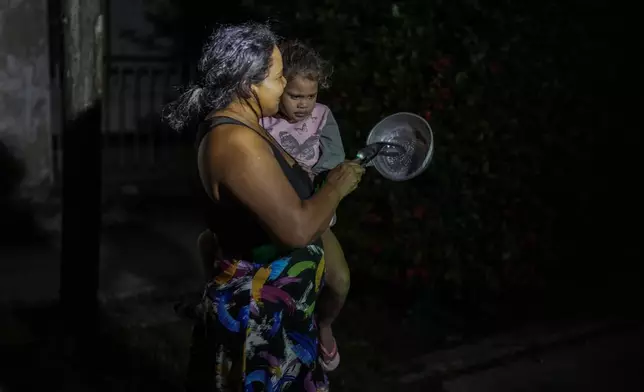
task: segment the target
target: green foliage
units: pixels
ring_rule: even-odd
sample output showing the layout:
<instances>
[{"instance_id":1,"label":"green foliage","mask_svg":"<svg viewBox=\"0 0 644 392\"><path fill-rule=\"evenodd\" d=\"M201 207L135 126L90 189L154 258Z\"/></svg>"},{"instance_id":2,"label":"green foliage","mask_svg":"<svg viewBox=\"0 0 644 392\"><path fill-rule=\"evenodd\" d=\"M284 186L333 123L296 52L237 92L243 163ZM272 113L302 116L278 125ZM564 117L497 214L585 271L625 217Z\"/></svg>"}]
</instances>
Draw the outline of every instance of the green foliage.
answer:
<instances>
[{"instance_id":1,"label":"green foliage","mask_svg":"<svg viewBox=\"0 0 644 392\"><path fill-rule=\"evenodd\" d=\"M581 109L586 104L582 80L593 72L592 33L579 18L572 23L573 8L556 1L524 2L486 2L477 0L376 2L366 0L280 1L243 1L226 15L229 22L252 10L252 18L265 21L270 16L275 29L282 35L307 40L334 64L333 86L320 100L331 107L341 127L349 155L362 146L370 128L381 118L396 111L412 111L427 117L434 130L436 141L434 161L425 175L406 183L389 183L370 172L360 189L342 204L339 214L338 234L351 257L352 269L385 278L404 280L411 286L449 287L456 297L484 292L494 294L539 290L549 268L566 256L562 249L571 238L560 235L554 228L561 220L561 199L554 194L567 194L570 221L584 215L590 202L569 178L580 178L596 137L584 127L593 127ZM169 1L173 8L155 14L161 31L179 35L182 49L187 50L186 42L200 42L209 30L204 27L221 13L211 2Z\"/></svg>"}]
</instances>

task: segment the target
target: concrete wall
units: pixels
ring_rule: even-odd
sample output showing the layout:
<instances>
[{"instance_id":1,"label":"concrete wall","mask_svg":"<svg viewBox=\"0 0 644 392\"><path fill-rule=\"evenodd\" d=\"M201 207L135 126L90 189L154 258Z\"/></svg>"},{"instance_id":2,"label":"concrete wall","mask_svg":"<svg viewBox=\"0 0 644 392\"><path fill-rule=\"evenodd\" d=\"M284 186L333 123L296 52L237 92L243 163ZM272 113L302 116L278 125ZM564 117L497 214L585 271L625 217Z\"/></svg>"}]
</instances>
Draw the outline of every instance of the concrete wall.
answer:
<instances>
[{"instance_id":1,"label":"concrete wall","mask_svg":"<svg viewBox=\"0 0 644 392\"><path fill-rule=\"evenodd\" d=\"M53 173L51 143L51 120L48 26L47 0L0 0L0 142L6 145L11 153L24 165L25 175L21 188L22 194L32 198L46 197L47 190L53 179Z\"/></svg>"}]
</instances>

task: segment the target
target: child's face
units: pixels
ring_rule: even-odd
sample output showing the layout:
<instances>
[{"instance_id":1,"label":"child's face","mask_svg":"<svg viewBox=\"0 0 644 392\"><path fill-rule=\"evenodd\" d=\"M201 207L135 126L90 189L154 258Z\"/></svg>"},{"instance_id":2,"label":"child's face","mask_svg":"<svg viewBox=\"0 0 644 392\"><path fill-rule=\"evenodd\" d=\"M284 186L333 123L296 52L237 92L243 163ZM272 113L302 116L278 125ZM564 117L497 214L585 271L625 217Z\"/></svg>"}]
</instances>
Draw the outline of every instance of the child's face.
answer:
<instances>
[{"instance_id":1,"label":"child's face","mask_svg":"<svg viewBox=\"0 0 644 392\"><path fill-rule=\"evenodd\" d=\"M281 98L280 107L280 111L290 122L298 122L303 120L309 116L313 110L316 103L318 88L318 82L298 75L288 82Z\"/></svg>"}]
</instances>

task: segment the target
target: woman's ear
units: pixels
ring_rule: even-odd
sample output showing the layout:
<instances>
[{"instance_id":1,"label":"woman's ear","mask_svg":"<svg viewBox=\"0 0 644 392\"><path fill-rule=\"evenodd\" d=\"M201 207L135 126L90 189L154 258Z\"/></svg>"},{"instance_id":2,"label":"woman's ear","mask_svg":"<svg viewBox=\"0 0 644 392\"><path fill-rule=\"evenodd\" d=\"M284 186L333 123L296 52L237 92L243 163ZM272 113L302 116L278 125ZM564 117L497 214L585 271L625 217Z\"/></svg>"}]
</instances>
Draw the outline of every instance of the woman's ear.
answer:
<instances>
[{"instance_id":1,"label":"woman's ear","mask_svg":"<svg viewBox=\"0 0 644 392\"><path fill-rule=\"evenodd\" d=\"M259 93L259 86L254 84L250 84L250 92L251 92L253 96L257 97Z\"/></svg>"}]
</instances>

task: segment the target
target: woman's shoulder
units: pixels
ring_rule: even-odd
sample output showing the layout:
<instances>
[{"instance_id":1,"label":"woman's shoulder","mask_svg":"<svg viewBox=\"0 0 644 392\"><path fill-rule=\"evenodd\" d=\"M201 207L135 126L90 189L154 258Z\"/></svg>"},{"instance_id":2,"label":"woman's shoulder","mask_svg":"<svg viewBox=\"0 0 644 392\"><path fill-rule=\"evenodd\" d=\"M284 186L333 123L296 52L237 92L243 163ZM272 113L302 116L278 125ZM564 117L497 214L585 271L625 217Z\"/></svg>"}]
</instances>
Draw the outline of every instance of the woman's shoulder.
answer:
<instances>
[{"instance_id":1,"label":"woman's shoulder","mask_svg":"<svg viewBox=\"0 0 644 392\"><path fill-rule=\"evenodd\" d=\"M213 153L229 153L233 151L237 153L242 152L248 152L259 149L264 151L267 146L264 139L254 130L242 124L227 123L216 126L216 131L212 127L209 139L209 147Z\"/></svg>"}]
</instances>

